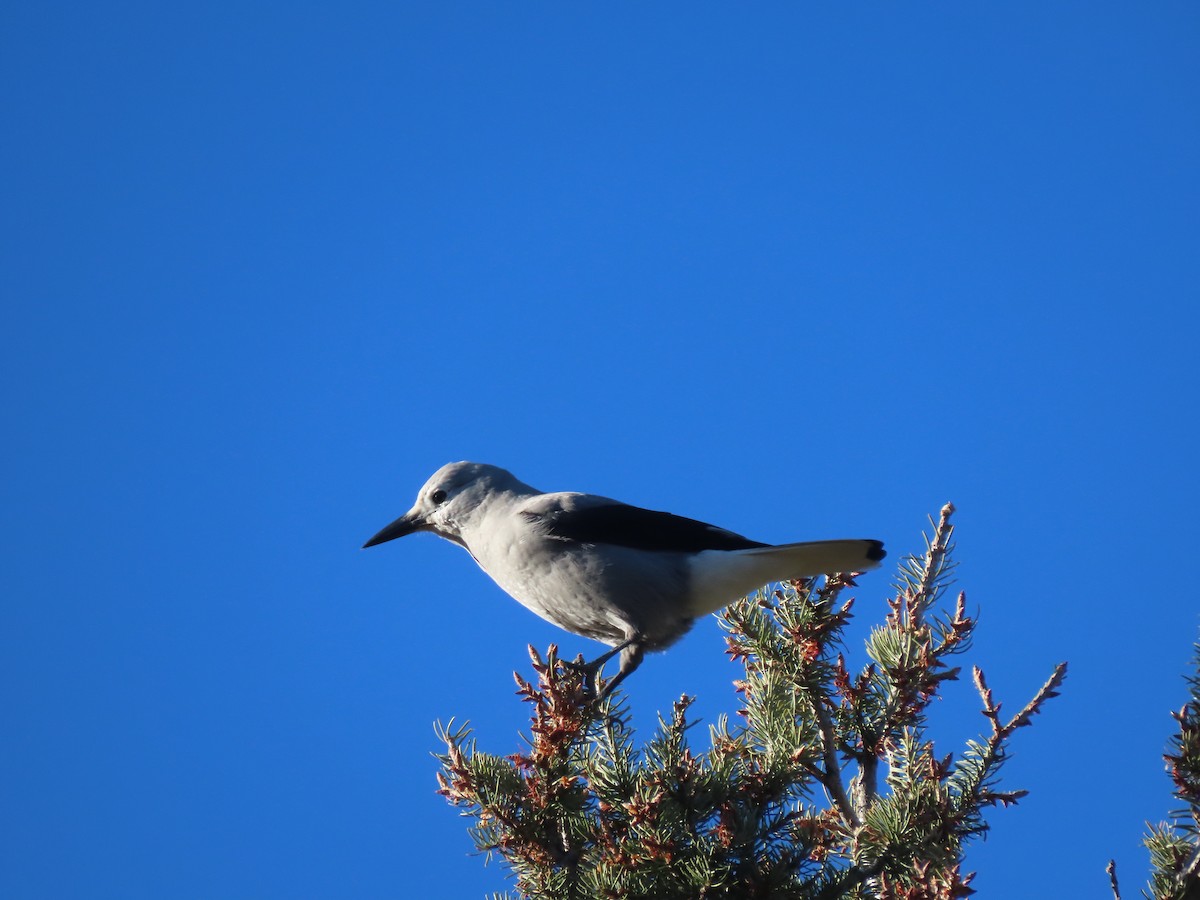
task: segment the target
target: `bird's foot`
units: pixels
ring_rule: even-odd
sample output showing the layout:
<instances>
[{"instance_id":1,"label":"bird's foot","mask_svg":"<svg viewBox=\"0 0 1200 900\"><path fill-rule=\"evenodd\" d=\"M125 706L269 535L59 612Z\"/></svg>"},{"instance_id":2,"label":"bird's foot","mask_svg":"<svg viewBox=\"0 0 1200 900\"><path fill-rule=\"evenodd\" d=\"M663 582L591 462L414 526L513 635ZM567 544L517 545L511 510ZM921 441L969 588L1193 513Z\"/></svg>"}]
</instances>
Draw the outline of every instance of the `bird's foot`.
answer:
<instances>
[{"instance_id":1,"label":"bird's foot","mask_svg":"<svg viewBox=\"0 0 1200 900\"><path fill-rule=\"evenodd\" d=\"M561 660L563 666L581 677L585 699L589 701L596 701L606 695L607 691L603 689L601 673L605 659L585 663L582 653L573 660Z\"/></svg>"}]
</instances>

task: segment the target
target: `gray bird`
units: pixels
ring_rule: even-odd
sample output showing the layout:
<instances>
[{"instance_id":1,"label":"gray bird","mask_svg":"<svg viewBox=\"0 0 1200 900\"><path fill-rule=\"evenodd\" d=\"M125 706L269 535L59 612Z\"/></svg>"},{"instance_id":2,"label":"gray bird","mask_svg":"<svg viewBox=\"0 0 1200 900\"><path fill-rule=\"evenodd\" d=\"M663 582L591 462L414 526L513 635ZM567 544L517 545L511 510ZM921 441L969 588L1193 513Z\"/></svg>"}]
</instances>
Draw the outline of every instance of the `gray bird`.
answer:
<instances>
[{"instance_id":1,"label":"gray bird","mask_svg":"<svg viewBox=\"0 0 1200 900\"><path fill-rule=\"evenodd\" d=\"M568 631L607 643L612 649L583 668L594 676L611 657L620 652L619 671L598 696L604 696L639 666L645 651L664 649L686 634L696 618L713 612L768 583L836 572L858 572L876 567L886 554L879 540L856 539L768 545L689 518L627 505L604 497L574 492L542 493L503 469L485 464L458 462L443 466L421 488L414 507L366 541L364 549L419 531L429 531L462 546L502 589L534 613Z\"/></svg>"}]
</instances>

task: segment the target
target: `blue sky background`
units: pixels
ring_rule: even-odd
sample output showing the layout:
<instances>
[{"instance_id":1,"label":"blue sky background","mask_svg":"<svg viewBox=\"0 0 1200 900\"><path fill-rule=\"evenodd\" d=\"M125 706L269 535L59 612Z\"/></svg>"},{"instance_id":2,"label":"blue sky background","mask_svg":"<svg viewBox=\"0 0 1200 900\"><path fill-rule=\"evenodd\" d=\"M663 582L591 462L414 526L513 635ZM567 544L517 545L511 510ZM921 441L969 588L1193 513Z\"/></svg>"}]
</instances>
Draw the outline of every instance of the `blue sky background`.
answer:
<instances>
[{"instance_id":1,"label":"blue sky background","mask_svg":"<svg viewBox=\"0 0 1200 900\"><path fill-rule=\"evenodd\" d=\"M496 462L543 489L582 489L715 522L768 542L862 535L885 539L894 560L919 548L924 518L950 499L958 505L959 583L983 618L971 656L1014 712L1061 659L1072 666L1064 695L1017 738L1005 785L1032 790L967 857L984 896L1104 895L1106 859L1117 857L1127 896L1145 881L1144 824L1172 806L1161 758L1197 634L1195 437L1200 127L1200 16L1194 3L924 4L180 4L43 2L0 11L4 421L0 641L0 895L25 898L477 897L505 886L503 869L471 855L464 822L434 794L434 719L470 718L485 749L510 753L527 718L510 679L529 643L591 654L597 645L556 631L501 594L458 548L425 535L362 553L361 542L405 509L433 469L456 458ZM628 684L636 722L647 737L658 712L686 690L706 723L735 704L720 628L707 620L670 653L651 658ZM986 726L967 681L940 703L936 727L958 745ZM888 573L862 578L855 641L882 615Z\"/></svg>"}]
</instances>

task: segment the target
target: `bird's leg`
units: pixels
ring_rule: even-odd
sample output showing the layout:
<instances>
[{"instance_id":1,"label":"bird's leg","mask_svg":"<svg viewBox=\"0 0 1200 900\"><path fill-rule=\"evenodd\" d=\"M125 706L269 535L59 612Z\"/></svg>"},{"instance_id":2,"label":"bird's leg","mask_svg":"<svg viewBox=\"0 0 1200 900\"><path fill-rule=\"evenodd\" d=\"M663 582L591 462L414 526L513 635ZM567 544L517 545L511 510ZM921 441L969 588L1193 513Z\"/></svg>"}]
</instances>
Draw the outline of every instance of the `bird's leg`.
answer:
<instances>
[{"instance_id":1,"label":"bird's leg","mask_svg":"<svg viewBox=\"0 0 1200 900\"><path fill-rule=\"evenodd\" d=\"M622 680L639 665L643 655L641 644L642 638L641 634L633 634L589 663L567 662L563 663L583 674L585 679L585 688L590 692L595 690L595 684L604 665L615 655L621 653L621 664L617 675L596 696L597 700L603 699Z\"/></svg>"},{"instance_id":2,"label":"bird's leg","mask_svg":"<svg viewBox=\"0 0 1200 900\"><path fill-rule=\"evenodd\" d=\"M610 659L619 653L621 653L640 640L640 635L635 634L610 649L589 663L585 664L585 668L592 671L597 671L603 667Z\"/></svg>"},{"instance_id":3,"label":"bird's leg","mask_svg":"<svg viewBox=\"0 0 1200 900\"><path fill-rule=\"evenodd\" d=\"M597 701L604 700L615 688L620 683L640 665L644 654L643 647L638 638L631 638L617 648L621 651L619 672L604 685L597 697ZM611 653L607 655L611 657Z\"/></svg>"}]
</instances>

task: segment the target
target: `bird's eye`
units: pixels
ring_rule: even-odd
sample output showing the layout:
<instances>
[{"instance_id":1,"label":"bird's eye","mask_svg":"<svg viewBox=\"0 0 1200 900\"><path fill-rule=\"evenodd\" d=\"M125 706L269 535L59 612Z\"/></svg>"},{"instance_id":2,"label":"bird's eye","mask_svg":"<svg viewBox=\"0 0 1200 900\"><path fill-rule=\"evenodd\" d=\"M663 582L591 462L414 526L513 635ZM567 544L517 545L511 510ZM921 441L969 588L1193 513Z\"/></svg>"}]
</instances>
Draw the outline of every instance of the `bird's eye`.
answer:
<instances>
[{"instance_id":1,"label":"bird's eye","mask_svg":"<svg viewBox=\"0 0 1200 900\"><path fill-rule=\"evenodd\" d=\"M445 501L447 497L446 490L438 489L430 494L430 498L433 503L439 504Z\"/></svg>"}]
</instances>

